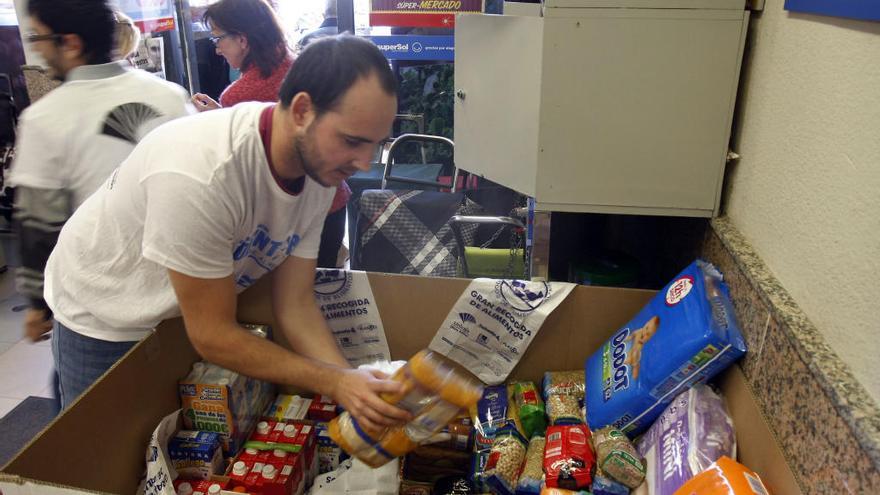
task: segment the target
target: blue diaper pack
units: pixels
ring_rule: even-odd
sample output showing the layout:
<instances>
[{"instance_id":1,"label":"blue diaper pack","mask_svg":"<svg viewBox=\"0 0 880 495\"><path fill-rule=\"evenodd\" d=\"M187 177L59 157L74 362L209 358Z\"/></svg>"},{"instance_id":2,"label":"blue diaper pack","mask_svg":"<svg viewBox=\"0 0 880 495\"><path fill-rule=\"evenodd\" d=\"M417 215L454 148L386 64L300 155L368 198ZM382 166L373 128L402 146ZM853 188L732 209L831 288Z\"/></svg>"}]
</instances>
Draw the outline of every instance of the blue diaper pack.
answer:
<instances>
[{"instance_id":1,"label":"blue diaper pack","mask_svg":"<svg viewBox=\"0 0 880 495\"><path fill-rule=\"evenodd\" d=\"M587 360L585 366L587 424L594 430L611 425L633 437L648 428L677 395L697 383L705 382L746 354L746 346L736 321L727 286L723 283L721 273L711 264L698 259L686 268L655 296L636 316L620 329Z\"/></svg>"}]
</instances>

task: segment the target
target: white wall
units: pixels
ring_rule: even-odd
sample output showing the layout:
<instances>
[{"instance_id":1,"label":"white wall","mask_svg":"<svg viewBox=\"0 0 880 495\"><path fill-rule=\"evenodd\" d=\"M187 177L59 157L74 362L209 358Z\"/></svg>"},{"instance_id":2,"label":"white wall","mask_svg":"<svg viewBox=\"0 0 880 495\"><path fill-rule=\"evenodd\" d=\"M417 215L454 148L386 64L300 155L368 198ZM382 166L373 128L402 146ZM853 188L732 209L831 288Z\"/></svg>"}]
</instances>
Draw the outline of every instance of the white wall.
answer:
<instances>
[{"instance_id":1,"label":"white wall","mask_svg":"<svg viewBox=\"0 0 880 495\"><path fill-rule=\"evenodd\" d=\"M738 137L733 146L743 157L728 177L726 214L751 243L776 276L876 400L880 401L880 300L880 22L865 22L784 12L782 0L767 0L764 12L752 22L750 61L745 68L744 92L739 99Z\"/></svg>"}]
</instances>

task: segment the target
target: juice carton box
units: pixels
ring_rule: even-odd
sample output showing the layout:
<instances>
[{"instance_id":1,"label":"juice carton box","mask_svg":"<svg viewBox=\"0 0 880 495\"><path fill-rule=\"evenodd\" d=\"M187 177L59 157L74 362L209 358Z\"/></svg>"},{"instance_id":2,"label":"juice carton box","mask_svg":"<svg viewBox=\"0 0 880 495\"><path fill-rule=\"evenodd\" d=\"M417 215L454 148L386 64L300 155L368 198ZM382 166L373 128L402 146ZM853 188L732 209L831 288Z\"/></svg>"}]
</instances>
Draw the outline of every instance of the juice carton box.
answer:
<instances>
[{"instance_id":1,"label":"juice carton box","mask_svg":"<svg viewBox=\"0 0 880 495\"><path fill-rule=\"evenodd\" d=\"M328 397L321 395L317 395L311 402L307 415L308 420L327 422L337 416L337 407L339 406ZM295 418L299 420L303 418Z\"/></svg>"},{"instance_id":2,"label":"juice carton box","mask_svg":"<svg viewBox=\"0 0 880 495\"><path fill-rule=\"evenodd\" d=\"M264 417L278 421L289 420L300 420L305 419L313 403L312 399L305 398L295 395L291 395L279 394L273 402L264 413Z\"/></svg>"},{"instance_id":3,"label":"juice carton box","mask_svg":"<svg viewBox=\"0 0 880 495\"><path fill-rule=\"evenodd\" d=\"M179 383L179 393L182 405L184 425L189 429L215 432L220 434L224 452L227 457L234 455L241 447L247 435L272 397L273 386L267 382L252 379L210 364L195 363L203 368L204 372L198 373L195 364L193 372Z\"/></svg>"}]
</instances>

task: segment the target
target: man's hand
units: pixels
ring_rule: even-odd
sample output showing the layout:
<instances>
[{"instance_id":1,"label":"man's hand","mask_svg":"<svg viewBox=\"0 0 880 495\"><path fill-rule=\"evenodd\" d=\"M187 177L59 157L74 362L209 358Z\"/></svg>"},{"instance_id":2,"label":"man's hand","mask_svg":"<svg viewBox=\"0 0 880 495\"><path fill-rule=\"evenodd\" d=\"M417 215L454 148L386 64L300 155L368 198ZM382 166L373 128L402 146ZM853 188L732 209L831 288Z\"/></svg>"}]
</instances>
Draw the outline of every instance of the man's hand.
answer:
<instances>
[{"instance_id":1,"label":"man's hand","mask_svg":"<svg viewBox=\"0 0 880 495\"><path fill-rule=\"evenodd\" d=\"M26 337L33 342L43 340L43 336L52 329L52 322L48 311L44 309L29 308L25 315L24 329Z\"/></svg>"},{"instance_id":2,"label":"man's hand","mask_svg":"<svg viewBox=\"0 0 880 495\"><path fill-rule=\"evenodd\" d=\"M411 418L410 414L404 410L389 404L381 399L378 394L383 393L399 393L402 387L400 383L388 380L386 375L378 371L343 369L332 387L331 397L352 415L364 429L375 432L381 431L385 428L402 424Z\"/></svg>"}]
</instances>

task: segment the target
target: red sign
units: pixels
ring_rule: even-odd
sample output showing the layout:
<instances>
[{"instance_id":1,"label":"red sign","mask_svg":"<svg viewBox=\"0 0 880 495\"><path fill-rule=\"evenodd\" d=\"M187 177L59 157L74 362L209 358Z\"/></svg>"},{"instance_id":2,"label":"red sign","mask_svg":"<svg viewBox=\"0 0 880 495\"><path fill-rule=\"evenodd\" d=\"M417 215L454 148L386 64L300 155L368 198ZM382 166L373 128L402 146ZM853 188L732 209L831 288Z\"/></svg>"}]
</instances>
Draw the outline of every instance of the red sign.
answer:
<instances>
[{"instance_id":1,"label":"red sign","mask_svg":"<svg viewBox=\"0 0 880 495\"><path fill-rule=\"evenodd\" d=\"M168 18L154 19L139 21L135 21L135 25L140 29L142 33L153 33L174 30L175 26L174 18L172 16Z\"/></svg>"},{"instance_id":2,"label":"red sign","mask_svg":"<svg viewBox=\"0 0 880 495\"><path fill-rule=\"evenodd\" d=\"M370 16L370 26L425 27L453 27L455 13L481 13L483 9L483 0L372 0Z\"/></svg>"}]
</instances>

